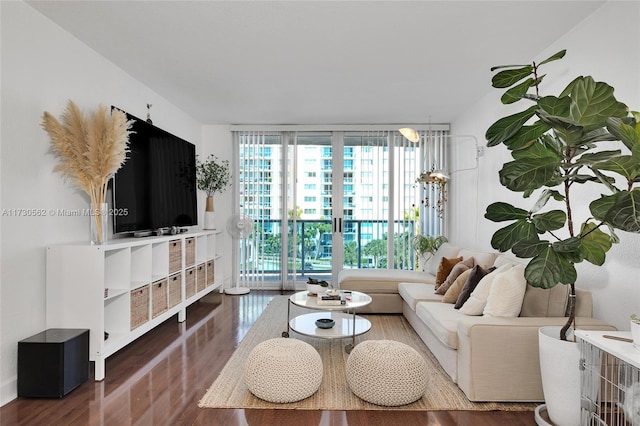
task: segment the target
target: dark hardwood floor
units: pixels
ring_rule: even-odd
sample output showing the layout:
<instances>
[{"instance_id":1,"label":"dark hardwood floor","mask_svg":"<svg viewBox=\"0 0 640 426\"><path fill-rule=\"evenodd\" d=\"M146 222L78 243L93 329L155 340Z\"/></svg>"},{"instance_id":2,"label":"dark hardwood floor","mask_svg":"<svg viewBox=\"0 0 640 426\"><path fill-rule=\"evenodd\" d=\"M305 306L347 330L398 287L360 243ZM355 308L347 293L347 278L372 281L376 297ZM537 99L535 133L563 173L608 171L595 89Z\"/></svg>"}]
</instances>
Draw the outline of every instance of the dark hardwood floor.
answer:
<instances>
[{"instance_id":1,"label":"dark hardwood floor","mask_svg":"<svg viewBox=\"0 0 640 426\"><path fill-rule=\"evenodd\" d=\"M0 408L0 422L1 426L18 425L289 425L395 425L402 424L425 425L535 425L534 414L530 412L479 412L457 411L420 412L390 411L327 411L281 410L203 409L197 407L198 401L213 382L243 337L272 297L281 293L276 291L253 291L245 296L228 296L215 293L189 307L186 323L178 323L175 316L106 360L106 379L101 382L89 380L62 399L31 399L19 398Z\"/></svg>"}]
</instances>

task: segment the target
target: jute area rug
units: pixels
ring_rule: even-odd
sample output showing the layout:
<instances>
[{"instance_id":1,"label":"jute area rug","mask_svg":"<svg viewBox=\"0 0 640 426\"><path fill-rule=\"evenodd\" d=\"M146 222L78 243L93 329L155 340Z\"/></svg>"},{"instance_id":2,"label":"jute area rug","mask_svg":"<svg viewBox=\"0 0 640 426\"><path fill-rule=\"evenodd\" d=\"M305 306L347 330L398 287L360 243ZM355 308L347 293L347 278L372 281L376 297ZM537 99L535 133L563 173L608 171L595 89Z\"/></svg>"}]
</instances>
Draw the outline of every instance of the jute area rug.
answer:
<instances>
[{"instance_id":1,"label":"jute area rug","mask_svg":"<svg viewBox=\"0 0 640 426\"><path fill-rule=\"evenodd\" d=\"M531 403L478 403L470 402L459 388L453 382L402 315L365 315L372 323L371 331L356 337L356 345L365 339L374 340L386 339L399 341L407 344L419 351L427 361L429 382L425 395L419 401L399 407L382 407L363 401L351 392L346 381L345 367L348 356L344 348L351 339L337 339L331 340L306 337L291 331L290 336L307 342L317 349L323 361L324 372L322 384L317 392L310 397L298 402L285 404L270 403L253 396L243 383L243 371L246 359L253 348L259 343L268 339L279 337L286 328L288 296L277 296L269 304L263 313L249 331L219 375L199 403L200 408L231 408L335 410L467 410L488 411L492 410L515 411L533 411L537 404ZM292 305L292 316L310 311Z\"/></svg>"}]
</instances>

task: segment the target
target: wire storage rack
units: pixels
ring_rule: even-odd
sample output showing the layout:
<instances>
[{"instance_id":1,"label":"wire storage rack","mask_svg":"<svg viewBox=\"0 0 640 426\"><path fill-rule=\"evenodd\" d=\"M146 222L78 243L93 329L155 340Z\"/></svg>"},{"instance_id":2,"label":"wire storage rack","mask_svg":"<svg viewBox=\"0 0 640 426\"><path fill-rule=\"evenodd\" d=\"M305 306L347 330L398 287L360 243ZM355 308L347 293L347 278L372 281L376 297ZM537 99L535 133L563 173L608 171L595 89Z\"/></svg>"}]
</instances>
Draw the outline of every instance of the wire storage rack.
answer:
<instances>
[{"instance_id":1,"label":"wire storage rack","mask_svg":"<svg viewBox=\"0 0 640 426\"><path fill-rule=\"evenodd\" d=\"M613 332L577 331L576 335L580 349L581 357L581 425L586 426L640 426L640 348L636 348L631 341L629 332Z\"/></svg>"}]
</instances>

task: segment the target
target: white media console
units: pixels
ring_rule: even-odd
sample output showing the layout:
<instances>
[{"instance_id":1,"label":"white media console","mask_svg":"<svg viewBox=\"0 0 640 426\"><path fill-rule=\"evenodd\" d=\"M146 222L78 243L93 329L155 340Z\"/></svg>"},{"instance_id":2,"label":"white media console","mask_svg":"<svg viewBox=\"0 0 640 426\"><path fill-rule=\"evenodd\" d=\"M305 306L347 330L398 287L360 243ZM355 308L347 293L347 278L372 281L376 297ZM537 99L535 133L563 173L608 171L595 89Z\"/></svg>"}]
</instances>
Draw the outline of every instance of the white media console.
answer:
<instances>
[{"instance_id":1,"label":"white media console","mask_svg":"<svg viewBox=\"0 0 640 426\"><path fill-rule=\"evenodd\" d=\"M215 268L220 256L216 253L216 239L221 230L213 230L155 237L114 239L102 245L63 245L47 247L46 266L47 291L46 296L46 311L47 328L86 328L90 330L89 360L95 362L95 380L99 381L105 378L105 359L177 313L179 322L186 321L186 307L217 288L222 289L222 268Z\"/></svg>"}]
</instances>

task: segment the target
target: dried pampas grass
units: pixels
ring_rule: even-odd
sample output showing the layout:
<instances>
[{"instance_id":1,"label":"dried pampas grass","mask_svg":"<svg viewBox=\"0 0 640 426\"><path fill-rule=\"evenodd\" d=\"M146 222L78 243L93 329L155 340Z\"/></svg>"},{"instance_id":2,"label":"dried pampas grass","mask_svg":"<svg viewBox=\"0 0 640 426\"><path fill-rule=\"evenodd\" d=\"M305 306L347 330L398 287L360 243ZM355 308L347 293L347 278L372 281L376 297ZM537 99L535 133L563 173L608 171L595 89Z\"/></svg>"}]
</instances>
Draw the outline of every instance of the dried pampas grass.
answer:
<instances>
[{"instance_id":1,"label":"dried pampas grass","mask_svg":"<svg viewBox=\"0 0 640 426\"><path fill-rule=\"evenodd\" d=\"M101 226L99 207L106 202L106 197L108 182L118 169L124 164L128 150L129 135L132 122L127 120L123 112L115 109L109 114L107 108L101 104L93 113L85 115L74 102L68 101L67 106L62 116L62 124L54 116L47 112L43 114L42 126L49 135L51 139L53 153L60 162L53 169L89 195L92 208L96 213L96 225ZM99 236L102 230L98 229Z\"/></svg>"}]
</instances>

